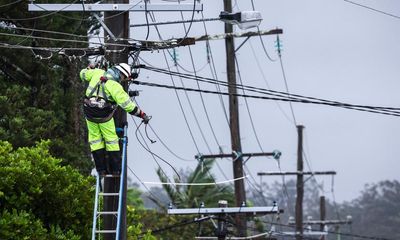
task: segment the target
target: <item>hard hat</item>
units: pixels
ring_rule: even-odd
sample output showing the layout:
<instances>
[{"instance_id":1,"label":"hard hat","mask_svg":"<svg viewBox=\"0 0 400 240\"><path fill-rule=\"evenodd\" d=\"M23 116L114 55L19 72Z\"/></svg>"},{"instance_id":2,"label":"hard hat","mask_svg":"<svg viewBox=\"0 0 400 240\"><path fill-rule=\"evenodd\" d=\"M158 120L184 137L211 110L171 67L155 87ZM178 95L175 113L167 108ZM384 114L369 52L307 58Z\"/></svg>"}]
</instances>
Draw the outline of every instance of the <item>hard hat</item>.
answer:
<instances>
[{"instance_id":1,"label":"hard hat","mask_svg":"<svg viewBox=\"0 0 400 240\"><path fill-rule=\"evenodd\" d=\"M132 77L131 76L131 68L128 64L124 63L121 63L116 66L114 67L116 68L124 75L128 78Z\"/></svg>"}]
</instances>

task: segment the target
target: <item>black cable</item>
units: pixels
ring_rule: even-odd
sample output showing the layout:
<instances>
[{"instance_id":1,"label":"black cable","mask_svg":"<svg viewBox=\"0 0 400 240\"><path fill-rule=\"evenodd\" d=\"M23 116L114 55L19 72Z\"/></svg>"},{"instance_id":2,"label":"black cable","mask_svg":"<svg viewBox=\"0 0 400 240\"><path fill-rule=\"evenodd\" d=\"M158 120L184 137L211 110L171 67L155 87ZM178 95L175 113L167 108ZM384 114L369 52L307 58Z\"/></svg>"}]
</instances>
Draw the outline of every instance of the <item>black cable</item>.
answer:
<instances>
[{"instance_id":1,"label":"black cable","mask_svg":"<svg viewBox=\"0 0 400 240\"><path fill-rule=\"evenodd\" d=\"M1 4L0 8L10 6L18 3L24 0L16 0L16 1L2 5Z\"/></svg>"},{"instance_id":2,"label":"black cable","mask_svg":"<svg viewBox=\"0 0 400 240\"><path fill-rule=\"evenodd\" d=\"M270 56L267 51L263 40L261 34L259 34L259 38L264 52L268 59L273 62L277 60L272 59ZM251 0L252 8L253 12L255 9L255 8L253 0ZM257 31L260 32L260 29L257 25Z\"/></svg>"},{"instance_id":3,"label":"black cable","mask_svg":"<svg viewBox=\"0 0 400 240\"><path fill-rule=\"evenodd\" d=\"M210 56L210 60L211 64L210 67L210 71L213 77L213 79L216 79L217 81L216 88L218 92L221 92L221 90L220 86L218 82L218 75L217 73L215 64L209 40L207 38L206 43L206 45L208 48ZM217 96L219 97L220 103L223 109L223 111L227 124L228 127L230 127L230 125L227 113L223 99L221 95ZM205 35L208 35L207 28L205 23L203 20L203 26L205 33ZM204 15L202 11L202 19L204 19Z\"/></svg>"},{"instance_id":4,"label":"black cable","mask_svg":"<svg viewBox=\"0 0 400 240\"><path fill-rule=\"evenodd\" d=\"M148 9L147 11L148 0L144 0L145 4L145 16L147 28L147 31L145 40L148 40L150 31L150 27L148 17Z\"/></svg>"},{"instance_id":5,"label":"black cable","mask_svg":"<svg viewBox=\"0 0 400 240\"><path fill-rule=\"evenodd\" d=\"M202 93L201 92L199 93L203 109L209 126L212 133L214 139L218 146L219 148L220 146L220 145L215 133L214 129L211 123L211 122L206 106ZM194 73L194 75L197 79L197 73L195 65L192 51L190 46L188 46L191 61ZM202 89L200 87L199 81L196 81L198 89ZM181 16L183 20L183 17L182 13L181 11ZM186 29L185 25L183 23L184 28Z\"/></svg>"},{"instance_id":6,"label":"black cable","mask_svg":"<svg viewBox=\"0 0 400 240\"><path fill-rule=\"evenodd\" d=\"M200 153L199 147L198 146L191 129L188 121L181 101L177 91L175 91L175 94L177 98L179 105L185 121L186 125L188 129L193 142L198 153ZM163 53L166 64L168 68L167 72L171 72L167 57L166 58L165 50L163 50ZM162 40L162 38L157 26L155 26L155 28L157 32L160 39ZM170 78L171 81L174 86L176 88L174 80L171 74L169 74ZM154 17L154 12L153 14L153 19Z\"/></svg>"},{"instance_id":7,"label":"black cable","mask_svg":"<svg viewBox=\"0 0 400 240\"><path fill-rule=\"evenodd\" d=\"M0 18L0 20L7 21L29 21L39 19L50 16L56 14L61 11L67 8L78 1L80 0L75 0L70 3L70 4L63 8L57 11L56 11L46 14L41 15L36 17L26 18L15 19L5 18Z\"/></svg>"},{"instance_id":8,"label":"black cable","mask_svg":"<svg viewBox=\"0 0 400 240\"><path fill-rule=\"evenodd\" d=\"M251 126L257 143L262 153L263 152L264 154L264 151L262 147L256 130L255 127L251 112L250 113L250 108L248 103L247 98L244 98L245 103L247 111L250 121ZM237 59L236 54L235 54L234 58L237 69L239 80L241 85L243 85L243 83L240 70L239 64ZM242 89L244 95L245 93L246 95L245 89Z\"/></svg>"},{"instance_id":9,"label":"black cable","mask_svg":"<svg viewBox=\"0 0 400 240\"><path fill-rule=\"evenodd\" d=\"M364 235L347 233L343 233L331 231L326 231L324 232L333 234L337 235L344 236L354 237L362 239L379 240L394 240L396 239L385 238L381 237L369 236ZM273 223L278 226L282 226L290 228L296 228L296 226L287 224L277 223ZM266 221L262 221L262 222L270 224L271 222ZM307 230L307 228L303 227L303 230ZM304 237L303 235L302 237Z\"/></svg>"},{"instance_id":10,"label":"black cable","mask_svg":"<svg viewBox=\"0 0 400 240\"><path fill-rule=\"evenodd\" d=\"M291 94L290 93L286 76L285 71L282 60L281 51L280 47L279 49L278 47L278 55L281 68L283 79L285 84L286 92L289 98L290 98ZM292 116L293 117L294 125L297 126L297 123L293 107L291 102L289 103L290 107ZM277 39L279 45L279 36L277 36Z\"/></svg>"},{"instance_id":11,"label":"black cable","mask_svg":"<svg viewBox=\"0 0 400 240\"><path fill-rule=\"evenodd\" d=\"M357 3L352 1L346 0L344 0L344 1L355 5L361 7L377 12L385 15L390 16L395 18L400 19L400 16L399 16L385 12L368 6Z\"/></svg>"},{"instance_id":12,"label":"black cable","mask_svg":"<svg viewBox=\"0 0 400 240\"><path fill-rule=\"evenodd\" d=\"M191 29L193 23L195 11L196 5L196 1L198 0L193 0L193 6L192 15L191 19L190 24L187 31L186 31L185 35L180 42L177 43L178 46L186 39Z\"/></svg>"},{"instance_id":13,"label":"black cable","mask_svg":"<svg viewBox=\"0 0 400 240\"><path fill-rule=\"evenodd\" d=\"M144 183L136 174L128 165L128 168L131 172L143 186L147 191L155 200L159 201L159 203L162 203L162 200L160 199L151 192L151 191Z\"/></svg>"},{"instance_id":14,"label":"black cable","mask_svg":"<svg viewBox=\"0 0 400 240\"><path fill-rule=\"evenodd\" d=\"M256 61L257 66L266 85L267 89L271 89L270 85L269 84L262 68L259 60L255 52L251 39L250 38L249 43L250 47L255 61ZM278 102L275 102L278 108L287 120L292 123L292 121L288 116L281 106Z\"/></svg>"},{"instance_id":15,"label":"black cable","mask_svg":"<svg viewBox=\"0 0 400 240\"><path fill-rule=\"evenodd\" d=\"M245 89L252 92L260 93L278 97L282 97L287 98L287 93L273 90L245 85L235 84L231 84L209 78L197 76L197 79L194 75L178 73L176 72L166 71L162 69L155 68L144 66L139 66L142 68L153 71L169 75L181 76L187 79L199 81L214 84L217 82L222 85L228 87L233 86L239 89ZM385 110L389 112L396 113L400 112L400 108L388 107L371 106L365 105L361 105L349 104L336 101L328 100L312 97L295 94L290 94L290 99L294 99L311 100L319 101L324 103L328 103L340 106L346 108L346 107L361 108L365 108L377 110Z\"/></svg>"},{"instance_id":16,"label":"black cable","mask_svg":"<svg viewBox=\"0 0 400 240\"><path fill-rule=\"evenodd\" d=\"M219 92L207 90L201 90L190 88L186 88L174 86L159 84L147 82L142 82L136 81L135 84L144 85L155 87L165 88L169 89L189 91L196 92L200 92L212 94L220 94L228 96L231 95L241 97L253 98L256 99L271 100L287 102L305 103L309 104L324 105L337 107L350 109L359 111L368 112L386 115L395 116L400 116L400 112L396 112L384 110L377 109L377 110L365 108L361 108L354 105L343 106L343 104L338 104L323 102L314 101L302 99L279 97L269 97L256 95L240 94L221 93Z\"/></svg>"},{"instance_id":17,"label":"black cable","mask_svg":"<svg viewBox=\"0 0 400 240\"><path fill-rule=\"evenodd\" d=\"M191 160L183 158L178 155L167 146L164 141L160 138L156 132L152 127L153 126L149 125L150 128L153 132L156 137L160 142L167 150L169 152L174 156L179 159L183 161L196 161L195 159Z\"/></svg>"},{"instance_id":18,"label":"black cable","mask_svg":"<svg viewBox=\"0 0 400 240\"><path fill-rule=\"evenodd\" d=\"M159 159L171 167L176 174L179 180L181 179L181 178L177 170L167 161L155 153L151 151L148 147L144 146L144 144L139 140L138 133L139 130L141 125L144 123L142 121L137 127L135 131L135 135L139 143L142 147L144 149L153 156L157 157ZM158 164L161 170L162 170L161 166ZM163 173L167 176L165 173L165 172Z\"/></svg>"}]
</instances>

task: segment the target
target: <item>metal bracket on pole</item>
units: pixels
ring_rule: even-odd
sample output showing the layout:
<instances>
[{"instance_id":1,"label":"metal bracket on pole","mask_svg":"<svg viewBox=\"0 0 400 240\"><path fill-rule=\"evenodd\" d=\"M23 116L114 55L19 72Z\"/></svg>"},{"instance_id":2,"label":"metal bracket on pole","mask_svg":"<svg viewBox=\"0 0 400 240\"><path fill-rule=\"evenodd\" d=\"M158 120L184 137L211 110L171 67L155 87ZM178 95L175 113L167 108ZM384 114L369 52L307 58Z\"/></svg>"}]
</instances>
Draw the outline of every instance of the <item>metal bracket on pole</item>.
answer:
<instances>
[{"instance_id":1,"label":"metal bracket on pole","mask_svg":"<svg viewBox=\"0 0 400 240\"><path fill-rule=\"evenodd\" d=\"M111 37L114 41L117 41L117 39L110 29L109 29L99 16L97 13L95 13L93 14L98 21L102 26L104 29Z\"/></svg>"}]
</instances>

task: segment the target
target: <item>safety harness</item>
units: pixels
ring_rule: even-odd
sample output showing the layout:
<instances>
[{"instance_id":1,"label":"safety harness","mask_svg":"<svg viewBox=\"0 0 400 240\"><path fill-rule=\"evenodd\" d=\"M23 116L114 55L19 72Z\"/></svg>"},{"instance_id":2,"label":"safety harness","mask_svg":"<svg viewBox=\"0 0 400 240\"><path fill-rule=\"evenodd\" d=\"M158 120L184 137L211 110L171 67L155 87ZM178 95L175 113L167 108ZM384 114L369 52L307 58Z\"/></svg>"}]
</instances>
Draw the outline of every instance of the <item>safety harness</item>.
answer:
<instances>
[{"instance_id":1,"label":"safety harness","mask_svg":"<svg viewBox=\"0 0 400 240\"><path fill-rule=\"evenodd\" d=\"M97 123L103 123L108 121L112 118L114 113L117 108L117 104L113 102L109 101L106 95L104 86L108 79L106 76L102 76L99 81L91 91L88 96L85 97L83 106L85 117L90 121ZM103 97L99 95L101 89ZM93 94L96 92L96 95Z\"/></svg>"}]
</instances>

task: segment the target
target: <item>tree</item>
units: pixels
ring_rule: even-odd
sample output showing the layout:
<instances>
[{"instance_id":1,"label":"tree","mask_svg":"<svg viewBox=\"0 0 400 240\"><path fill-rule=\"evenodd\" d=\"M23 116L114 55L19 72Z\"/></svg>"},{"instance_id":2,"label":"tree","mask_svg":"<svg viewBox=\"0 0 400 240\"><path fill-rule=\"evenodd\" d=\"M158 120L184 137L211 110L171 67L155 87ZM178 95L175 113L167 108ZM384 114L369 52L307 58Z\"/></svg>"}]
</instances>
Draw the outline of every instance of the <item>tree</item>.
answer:
<instances>
[{"instance_id":1,"label":"tree","mask_svg":"<svg viewBox=\"0 0 400 240\"><path fill-rule=\"evenodd\" d=\"M352 216L352 222L353 220L352 229L353 233L362 235L379 237L391 239L400 239L400 232L399 228L400 224L400 183L394 179L393 181L385 180L374 184L366 185L360 196L353 201L344 203L340 206L341 212L345 212Z\"/></svg>"},{"instance_id":2,"label":"tree","mask_svg":"<svg viewBox=\"0 0 400 240\"><path fill-rule=\"evenodd\" d=\"M61 160L51 156L49 152L50 141L43 141L30 148L25 147L14 150L9 142L0 141L0 205L1 209L0 234L0 239L90 239L90 234L92 214L94 189L94 177L84 177L76 170L69 166L60 166Z\"/></svg>"},{"instance_id":3,"label":"tree","mask_svg":"<svg viewBox=\"0 0 400 240\"><path fill-rule=\"evenodd\" d=\"M92 167L86 141L85 124L81 108L82 97L84 90L77 73L86 64L75 57L63 57L57 53L53 53L44 50L30 49L20 49L19 46L32 47L56 47L60 48L77 47L87 47L88 44L77 41L63 42L62 39L75 40L86 40L86 37L74 37L70 35L87 35L87 29L94 25L88 13L69 13L65 15L58 13L48 14L27 12L27 1L16 1L12 4L5 0L0 0L1 9L0 14L0 32L9 35L0 35L0 45L1 49L0 58L0 101L2 117L0 124L0 140L8 141L15 147L31 146L42 139L51 139L50 151L52 155L62 159L64 164L73 165L83 173L89 173ZM51 31L69 33L69 36L51 33ZM48 2L71 3L66 0L48 1Z\"/></svg>"},{"instance_id":4,"label":"tree","mask_svg":"<svg viewBox=\"0 0 400 240\"><path fill-rule=\"evenodd\" d=\"M166 184L162 186L173 204L181 208L199 207L202 201L207 207L217 206L219 200L226 200L232 203L234 202L233 190L231 186L227 185L190 185L194 183L215 183L215 177L209 172L216 159L206 159L202 162L199 162L195 170L187 175L182 177L189 185L170 185ZM159 169L156 171L162 183L168 183L169 181L166 175ZM155 199L149 196L159 207L165 209L165 205L160 203ZM174 177L174 182L178 183L181 181L176 177Z\"/></svg>"}]
</instances>

